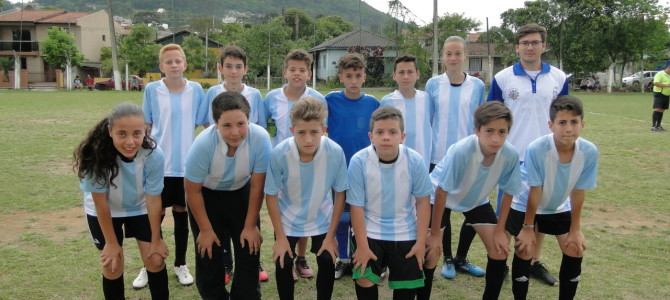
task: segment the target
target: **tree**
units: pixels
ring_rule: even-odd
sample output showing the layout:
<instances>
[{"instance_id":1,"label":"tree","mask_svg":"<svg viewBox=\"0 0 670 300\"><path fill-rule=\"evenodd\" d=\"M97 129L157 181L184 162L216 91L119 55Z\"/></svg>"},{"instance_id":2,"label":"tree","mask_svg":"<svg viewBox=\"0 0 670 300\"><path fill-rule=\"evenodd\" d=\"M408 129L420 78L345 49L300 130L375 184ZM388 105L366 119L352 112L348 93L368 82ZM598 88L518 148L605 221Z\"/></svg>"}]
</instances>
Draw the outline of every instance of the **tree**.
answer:
<instances>
[{"instance_id":1,"label":"tree","mask_svg":"<svg viewBox=\"0 0 670 300\"><path fill-rule=\"evenodd\" d=\"M298 39L312 36L314 32L314 22L307 12L300 9L294 8L290 8L285 11L284 16L284 21L285 25L292 29L292 36L293 40L298 40Z\"/></svg>"},{"instance_id":2,"label":"tree","mask_svg":"<svg viewBox=\"0 0 670 300\"><path fill-rule=\"evenodd\" d=\"M323 16L316 19L316 31L314 35L314 39L317 45L325 41L338 36L344 33L352 31L353 25L345 20L339 16Z\"/></svg>"},{"instance_id":3,"label":"tree","mask_svg":"<svg viewBox=\"0 0 670 300\"><path fill-rule=\"evenodd\" d=\"M84 57L75 45L74 37L62 28L53 26L49 28L47 32L47 38L42 43L41 48L44 56L44 60L51 65L52 65L64 68L69 61L72 66L79 66Z\"/></svg>"},{"instance_id":4,"label":"tree","mask_svg":"<svg viewBox=\"0 0 670 300\"><path fill-rule=\"evenodd\" d=\"M4 76L4 77L8 79L9 77L9 71L12 67L14 63L14 57L0 57L0 69L2 69Z\"/></svg>"},{"instance_id":5,"label":"tree","mask_svg":"<svg viewBox=\"0 0 670 300\"><path fill-rule=\"evenodd\" d=\"M452 14L447 13L438 19L438 29L439 33L438 40L438 45L442 45L449 36L460 36L465 38L469 32L478 30L479 26L481 25L479 21L467 17L463 14L454 13ZM424 31L432 33L432 23L424 27Z\"/></svg>"},{"instance_id":6,"label":"tree","mask_svg":"<svg viewBox=\"0 0 670 300\"><path fill-rule=\"evenodd\" d=\"M291 29L285 26L284 18L279 16L266 23L257 25L247 29L239 44L247 53L248 57L249 76L258 76L266 73L266 66L268 58L268 54L270 55L272 64L271 69L272 74L278 74L281 70L284 57L296 43L291 40ZM268 46L268 38L270 43Z\"/></svg>"},{"instance_id":7,"label":"tree","mask_svg":"<svg viewBox=\"0 0 670 300\"><path fill-rule=\"evenodd\" d=\"M203 42L197 35L193 34L188 36L184 39L182 43L182 47L185 53L188 64L187 65L187 70L191 71L195 69L204 69L205 59L205 47Z\"/></svg>"},{"instance_id":8,"label":"tree","mask_svg":"<svg viewBox=\"0 0 670 300\"><path fill-rule=\"evenodd\" d=\"M128 63L129 68L131 73L136 73L142 76L157 65L158 61L158 52L161 46L154 43L155 35L154 29L145 24L135 24L131 29L130 34L122 38L119 44L119 58Z\"/></svg>"}]
</instances>

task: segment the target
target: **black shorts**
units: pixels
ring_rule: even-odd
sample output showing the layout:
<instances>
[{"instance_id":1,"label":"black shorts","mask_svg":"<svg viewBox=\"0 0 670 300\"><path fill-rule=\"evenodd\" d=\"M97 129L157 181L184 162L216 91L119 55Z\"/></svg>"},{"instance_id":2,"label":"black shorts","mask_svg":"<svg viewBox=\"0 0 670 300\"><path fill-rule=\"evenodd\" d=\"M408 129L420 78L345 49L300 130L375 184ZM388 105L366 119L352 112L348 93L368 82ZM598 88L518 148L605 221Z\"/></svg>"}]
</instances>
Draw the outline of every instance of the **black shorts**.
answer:
<instances>
[{"instance_id":1,"label":"black shorts","mask_svg":"<svg viewBox=\"0 0 670 300\"><path fill-rule=\"evenodd\" d=\"M376 284L380 283L381 279L380 275L387 266L389 270L389 288L394 289L410 289L419 288L424 286L424 275L418 264L416 257L404 258L417 241L385 241L367 238L370 249L377 257L376 261L370 260L364 273L362 275L359 269L355 269L352 277L354 280L364 278L369 280Z\"/></svg>"},{"instance_id":2,"label":"black shorts","mask_svg":"<svg viewBox=\"0 0 670 300\"><path fill-rule=\"evenodd\" d=\"M467 212L463 212L465 219L464 223L468 225L489 224L497 224L497 218L493 209L490 203L486 203ZM445 228L450 221L450 217L451 209L445 207L441 223L441 228ZM431 217L432 220L432 214Z\"/></svg>"},{"instance_id":3,"label":"black shorts","mask_svg":"<svg viewBox=\"0 0 670 300\"><path fill-rule=\"evenodd\" d=\"M185 197L184 182L184 177L164 177L164 186L163 190L161 194L162 206L163 208L170 207L174 205L179 206L186 207Z\"/></svg>"},{"instance_id":4,"label":"black shorts","mask_svg":"<svg viewBox=\"0 0 670 300\"><path fill-rule=\"evenodd\" d=\"M565 234L569 232L571 223L571 211L552 214L537 214L535 217L535 225L538 232L556 236ZM509 214L506 224L506 229L511 235L516 236L518 235L522 228L525 217L525 212L518 211L511 208Z\"/></svg>"},{"instance_id":5,"label":"black shorts","mask_svg":"<svg viewBox=\"0 0 670 300\"><path fill-rule=\"evenodd\" d=\"M326 235L325 233L324 234L304 237L305 239L306 238L311 238L311 243L310 252L316 254L321 247ZM303 237L287 236L287 239L289 243L291 249L295 254L295 248L300 238L303 238Z\"/></svg>"},{"instance_id":6,"label":"black shorts","mask_svg":"<svg viewBox=\"0 0 670 300\"><path fill-rule=\"evenodd\" d=\"M667 96L660 93L654 92L653 103L653 108L656 109L658 108L663 109L667 109L669 108L670 100L670 96Z\"/></svg>"},{"instance_id":7,"label":"black shorts","mask_svg":"<svg viewBox=\"0 0 670 300\"><path fill-rule=\"evenodd\" d=\"M112 218L112 223L116 238L121 247L123 244L124 232L126 238L135 238L140 241L151 242L151 229L148 215L142 215L127 217ZM87 215L88 226L94 243L99 250L103 249L105 245L105 241L103 233L96 216Z\"/></svg>"}]
</instances>

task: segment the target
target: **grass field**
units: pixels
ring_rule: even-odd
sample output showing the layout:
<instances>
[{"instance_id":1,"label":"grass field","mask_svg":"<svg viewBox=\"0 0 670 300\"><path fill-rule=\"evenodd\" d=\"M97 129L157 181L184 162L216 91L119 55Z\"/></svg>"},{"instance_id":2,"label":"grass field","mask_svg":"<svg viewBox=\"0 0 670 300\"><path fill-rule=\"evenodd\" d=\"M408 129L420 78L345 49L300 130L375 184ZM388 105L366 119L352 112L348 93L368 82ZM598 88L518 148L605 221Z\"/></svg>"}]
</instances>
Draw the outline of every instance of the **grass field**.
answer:
<instances>
[{"instance_id":1,"label":"grass field","mask_svg":"<svg viewBox=\"0 0 670 300\"><path fill-rule=\"evenodd\" d=\"M0 91L0 299L102 299L97 251L90 241L83 213L77 179L71 168L72 151L90 127L116 104L123 101L141 102L141 93L99 92L22 92ZM650 133L651 94L590 94L577 94L585 103L585 128L582 135L597 144L601 152L598 186L596 190L588 193L584 211L583 228L588 244L581 281L577 295L578 299L670 299L670 217L670 133ZM438 277L433 287L433 299L480 299L485 280L462 275L451 282ZM269 219L264 208L262 212L264 228L263 262L270 274L271 282L262 284L264 299L277 299L273 266L270 261L272 234ZM131 240L126 240L126 296L130 299L149 299L149 289L134 291L129 286L140 266L137 248ZM545 286L532 280L528 299L557 299L558 288ZM180 287L170 271L171 296L175 299L198 299L196 286ZM558 273L560 255L555 242L547 238L543 259L554 273ZM352 281L346 277L336 282L334 299L351 299L355 297ZM297 299L315 299L315 280L300 280L297 285ZM481 242L475 241L470 252L470 260L481 266L485 265L486 256ZM508 279L503 288L501 299L511 299L511 284ZM194 274L192 236L187 258ZM168 243L172 245L171 226L164 226ZM387 288L381 288L382 299L391 295ZM373 90L376 96L380 97L389 90ZM454 215L453 224L460 224L462 217ZM666 124L670 124L670 116L666 116ZM312 266L316 266L311 255Z\"/></svg>"}]
</instances>

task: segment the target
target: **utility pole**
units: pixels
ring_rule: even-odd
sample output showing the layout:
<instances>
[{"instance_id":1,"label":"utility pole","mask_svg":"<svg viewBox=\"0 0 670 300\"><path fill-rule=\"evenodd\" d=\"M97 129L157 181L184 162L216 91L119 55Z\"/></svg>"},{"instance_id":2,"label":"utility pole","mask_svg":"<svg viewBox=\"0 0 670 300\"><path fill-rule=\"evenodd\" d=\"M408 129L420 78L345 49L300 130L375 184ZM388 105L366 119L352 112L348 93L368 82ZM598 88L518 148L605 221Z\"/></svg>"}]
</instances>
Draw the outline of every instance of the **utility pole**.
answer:
<instances>
[{"instance_id":1,"label":"utility pole","mask_svg":"<svg viewBox=\"0 0 670 300\"><path fill-rule=\"evenodd\" d=\"M120 72L118 68L117 55L117 50L115 30L112 7L112 0L107 0L108 8L108 18L110 30L110 37L112 56L112 63L113 75L115 90L120 91L121 89L121 77Z\"/></svg>"},{"instance_id":2,"label":"utility pole","mask_svg":"<svg viewBox=\"0 0 670 300\"><path fill-rule=\"evenodd\" d=\"M493 67L494 65L492 60L490 42L489 20L486 16L486 27L487 45L487 49L488 61L487 59L488 65L488 82L491 83L492 81L493 71Z\"/></svg>"},{"instance_id":3,"label":"utility pole","mask_svg":"<svg viewBox=\"0 0 670 300\"><path fill-rule=\"evenodd\" d=\"M432 69L433 76L435 76L439 73L438 64L439 59L438 56L438 46L439 48L438 41L438 17L437 13L438 7L438 1L434 0L433 19L433 51L432 56L433 60Z\"/></svg>"}]
</instances>

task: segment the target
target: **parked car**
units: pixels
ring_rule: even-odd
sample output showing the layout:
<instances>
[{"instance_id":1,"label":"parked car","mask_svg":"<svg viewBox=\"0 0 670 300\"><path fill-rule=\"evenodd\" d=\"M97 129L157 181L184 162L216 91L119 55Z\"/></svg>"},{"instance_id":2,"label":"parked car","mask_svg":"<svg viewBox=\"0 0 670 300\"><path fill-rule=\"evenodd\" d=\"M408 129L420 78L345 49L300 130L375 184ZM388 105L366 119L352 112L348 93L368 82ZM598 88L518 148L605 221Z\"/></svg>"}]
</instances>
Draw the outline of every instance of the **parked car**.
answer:
<instances>
[{"instance_id":1,"label":"parked car","mask_svg":"<svg viewBox=\"0 0 670 300\"><path fill-rule=\"evenodd\" d=\"M631 87L632 90L640 90L640 84L642 83L646 90L651 90L654 77L658 71L641 71L643 72L638 72L630 76L624 77L622 80L622 87Z\"/></svg>"},{"instance_id":2,"label":"parked car","mask_svg":"<svg viewBox=\"0 0 670 300\"><path fill-rule=\"evenodd\" d=\"M130 75L130 90L135 90L142 91L144 86L143 81L139 76L135 75ZM112 90L115 88L115 84L113 78L108 79L108 80L95 83L95 90ZM126 83L124 79L122 82L122 89L125 90L126 88Z\"/></svg>"}]
</instances>

